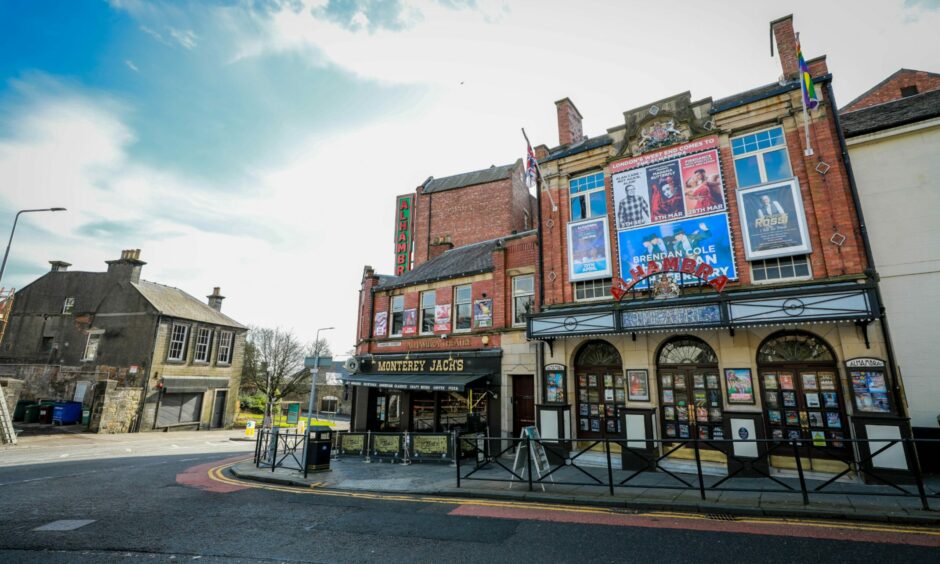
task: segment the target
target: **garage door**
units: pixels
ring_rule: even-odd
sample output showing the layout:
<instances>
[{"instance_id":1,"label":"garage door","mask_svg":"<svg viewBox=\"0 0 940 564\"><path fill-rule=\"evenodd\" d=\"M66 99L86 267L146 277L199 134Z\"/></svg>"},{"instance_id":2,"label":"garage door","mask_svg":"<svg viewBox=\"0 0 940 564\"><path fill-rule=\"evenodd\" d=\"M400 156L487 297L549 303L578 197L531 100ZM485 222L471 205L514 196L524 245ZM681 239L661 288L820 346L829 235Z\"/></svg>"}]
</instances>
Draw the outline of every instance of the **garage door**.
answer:
<instances>
[{"instance_id":1,"label":"garage door","mask_svg":"<svg viewBox=\"0 0 940 564\"><path fill-rule=\"evenodd\" d=\"M184 423L198 422L201 410L202 393L177 393L173 394L164 394L161 399L158 411L157 427L164 427Z\"/></svg>"}]
</instances>

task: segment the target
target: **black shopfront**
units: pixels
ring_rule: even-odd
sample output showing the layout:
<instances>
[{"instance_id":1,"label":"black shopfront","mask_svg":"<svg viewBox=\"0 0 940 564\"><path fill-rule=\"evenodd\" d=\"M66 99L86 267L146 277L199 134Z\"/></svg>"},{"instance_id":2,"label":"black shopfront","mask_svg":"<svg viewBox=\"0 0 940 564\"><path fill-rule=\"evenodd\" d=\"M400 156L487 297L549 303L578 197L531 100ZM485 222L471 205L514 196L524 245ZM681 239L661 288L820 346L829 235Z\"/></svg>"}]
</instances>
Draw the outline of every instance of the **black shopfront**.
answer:
<instances>
[{"instance_id":1,"label":"black shopfront","mask_svg":"<svg viewBox=\"0 0 940 564\"><path fill-rule=\"evenodd\" d=\"M501 350L482 350L478 351L463 351L377 355L367 355L356 357L357 370L344 379L345 383L354 387L351 431L394 432L482 432L494 435L499 435L499 406L498 397L501 357Z\"/></svg>"}]
</instances>

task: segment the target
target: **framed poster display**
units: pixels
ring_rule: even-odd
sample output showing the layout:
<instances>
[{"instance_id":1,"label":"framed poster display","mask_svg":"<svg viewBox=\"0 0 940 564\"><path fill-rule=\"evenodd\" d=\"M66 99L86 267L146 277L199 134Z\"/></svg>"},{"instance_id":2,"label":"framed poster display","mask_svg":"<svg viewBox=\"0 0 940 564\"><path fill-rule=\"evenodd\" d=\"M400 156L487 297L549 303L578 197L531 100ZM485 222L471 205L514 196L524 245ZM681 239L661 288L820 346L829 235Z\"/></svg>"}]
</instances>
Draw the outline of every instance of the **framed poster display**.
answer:
<instances>
[{"instance_id":1,"label":"framed poster display","mask_svg":"<svg viewBox=\"0 0 940 564\"><path fill-rule=\"evenodd\" d=\"M748 261L787 256L810 254L812 247L809 238L799 182L795 177L787 180L768 183L746 188L741 188L736 191L744 244L745 256Z\"/></svg>"},{"instance_id":2,"label":"framed poster display","mask_svg":"<svg viewBox=\"0 0 940 564\"><path fill-rule=\"evenodd\" d=\"M568 247L569 279L573 281L589 280L612 277L611 251L607 217L593 219L568 224Z\"/></svg>"},{"instance_id":3,"label":"framed poster display","mask_svg":"<svg viewBox=\"0 0 940 564\"><path fill-rule=\"evenodd\" d=\"M892 410L890 405L884 371L880 369L852 369L849 373L849 378L856 409L860 412L876 414L890 414Z\"/></svg>"},{"instance_id":4,"label":"framed poster display","mask_svg":"<svg viewBox=\"0 0 940 564\"><path fill-rule=\"evenodd\" d=\"M725 369L725 376L728 401L729 404L755 404L755 397L751 369L746 368L742 369Z\"/></svg>"},{"instance_id":5,"label":"framed poster display","mask_svg":"<svg viewBox=\"0 0 940 564\"><path fill-rule=\"evenodd\" d=\"M650 397L648 376L648 372L645 370L627 370L628 394L629 401L650 401Z\"/></svg>"},{"instance_id":6,"label":"framed poster display","mask_svg":"<svg viewBox=\"0 0 940 564\"><path fill-rule=\"evenodd\" d=\"M566 404L566 371L564 365L558 364L549 364L544 367L544 402L547 404Z\"/></svg>"}]
</instances>

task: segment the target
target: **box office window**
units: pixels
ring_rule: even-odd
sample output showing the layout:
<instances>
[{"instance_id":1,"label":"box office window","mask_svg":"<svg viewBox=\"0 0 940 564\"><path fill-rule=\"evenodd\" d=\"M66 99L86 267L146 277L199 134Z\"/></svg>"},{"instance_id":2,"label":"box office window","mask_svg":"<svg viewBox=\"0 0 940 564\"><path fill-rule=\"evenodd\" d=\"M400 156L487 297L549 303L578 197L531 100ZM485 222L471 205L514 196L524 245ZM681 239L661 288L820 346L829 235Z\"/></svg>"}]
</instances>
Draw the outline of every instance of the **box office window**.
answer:
<instances>
[{"instance_id":1,"label":"box office window","mask_svg":"<svg viewBox=\"0 0 940 564\"><path fill-rule=\"evenodd\" d=\"M531 309L534 299L534 275L525 275L523 276L517 276L512 279L513 307L513 326L525 325L526 320L525 316Z\"/></svg>"},{"instance_id":2,"label":"box office window","mask_svg":"<svg viewBox=\"0 0 940 564\"><path fill-rule=\"evenodd\" d=\"M393 296L391 299L391 336L399 336L402 334L403 322L403 314L404 296Z\"/></svg>"},{"instance_id":3,"label":"box office window","mask_svg":"<svg viewBox=\"0 0 940 564\"><path fill-rule=\"evenodd\" d=\"M785 139L782 127L777 127L733 138L731 144L738 187L745 187L788 178L792 176Z\"/></svg>"},{"instance_id":4,"label":"box office window","mask_svg":"<svg viewBox=\"0 0 940 564\"><path fill-rule=\"evenodd\" d=\"M569 188L571 208L571 222L596 217L607 217L607 199L604 187L604 173L596 173L569 180Z\"/></svg>"},{"instance_id":5,"label":"box office window","mask_svg":"<svg viewBox=\"0 0 940 564\"><path fill-rule=\"evenodd\" d=\"M184 360L189 327L183 324L174 323L172 327L167 359L172 360L180 361Z\"/></svg>"},{"instance_id":6,"label":"box office window","mask_svg":"<svg viewBox=\"0 0 940 564\"><path fill-rule=\"evenodd\" d=\"M194 423L199 422L203 393L167 393L161 398L157 417L157 427L164 427L181 424L190 423Z\"/></svg>"},{"instance_id":7,"label":"box office window","mask_svg":"<svg viewBox=\"0 0 940 564\"><path fill-rule=\"evenodd\" d=\"M429 334L433 333L434 325L436 298L436 291L421 292L420 331L423 334Z\"/></svg>"},{"instance_id":8,"label":"box office window","mask_svg":"<svg viewBox=\"0 0 940 564\"><path fill-rule=\"evenodd\" d=\"M234 333L229 331L224 331L220 333L217 360L217 364L230 364L232 359L232 346L234 335Z\"/></svg>"},{"instance_id":9,"label":"box office window","mask_svg":"<svg viewBox=\"0 0 940 564\"><path fill-rule=\"evenodd\" d=\"M455 304L454 321L454 331L467 331L471 329L472 315L472 289L471 285L464 285L455 287L454 304Z\"/></svg>"}]
</instances>

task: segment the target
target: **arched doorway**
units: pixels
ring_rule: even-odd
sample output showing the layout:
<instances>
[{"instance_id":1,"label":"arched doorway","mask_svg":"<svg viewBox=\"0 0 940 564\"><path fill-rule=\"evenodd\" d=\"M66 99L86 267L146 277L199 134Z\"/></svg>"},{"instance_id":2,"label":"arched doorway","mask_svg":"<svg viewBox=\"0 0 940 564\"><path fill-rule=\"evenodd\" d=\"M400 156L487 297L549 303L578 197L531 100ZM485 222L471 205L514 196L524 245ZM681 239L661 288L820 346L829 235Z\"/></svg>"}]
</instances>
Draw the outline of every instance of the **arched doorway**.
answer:
<instances>
[{"instance_id":1,"label":"arched doorway","mask_svg":"<svg viewBox=\"0 0 940 564\"><path fill-rule=\"evenodd\" d=\"M696 437L703 439L724 439L722 394L718 368L718 357L712 348L702 340L691 336L681 336L666 341L661 347L657 356L657 371L662 409L661 413L662 435L664 439L688 439Z\"/></svg>"},{"instance_id":2,"label":"arched doorway","mask_svg":"<svg viewBox=\"0 0 940 564\"><path fill-rule=\"evenodd\" d=\"M625 388L621 356L614 346L605 341L597 340L586 343L577 353L574 364L576 377L577 406L579 437L588 438L600 438L606 435L617 435L621 432L617 409L625 405Z\"/></svg>"},{"instance_id":3,"label":"arched doorway","mask_svg":"<svg viewBox=\"0 0 940 564\"><path fill-rule=\"evenodd\" d=\"M757 360L764 415L769 438L786 440L793 439L806 440L819 447L846 448L843 440L847 431L844 401L834 353L827 343L815 335L800 331L785 331L768 336L758 349Z\"/></svg>"}]
</instances>

